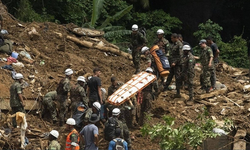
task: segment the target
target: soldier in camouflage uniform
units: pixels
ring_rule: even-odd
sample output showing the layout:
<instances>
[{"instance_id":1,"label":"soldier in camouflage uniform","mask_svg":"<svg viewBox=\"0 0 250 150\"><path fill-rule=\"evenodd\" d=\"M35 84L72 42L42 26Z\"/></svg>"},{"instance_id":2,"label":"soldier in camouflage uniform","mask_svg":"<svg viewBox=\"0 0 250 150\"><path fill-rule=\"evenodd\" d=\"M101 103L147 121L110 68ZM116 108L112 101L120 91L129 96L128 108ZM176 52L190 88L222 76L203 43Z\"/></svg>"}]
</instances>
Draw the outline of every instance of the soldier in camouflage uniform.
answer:
<instances>
[{"instance_id":1,"label":"soldier in camouflage uniform","mask_svg":"<svg viewBox=\"0 0 250 150\"><path fill-rule=\"evenodd\" d=\"M139 125L142 126L144 123L145 119L145 115L147 115L144 113L149 113L152 107L152 102L154 99L153 93L153 89L157 90L156 86L157 87L155 83L153 83L149 85L142 90L142 94L143 98L141 106L141 109L139 121ZM149 73L153 73L153 72L152 68L148 67L145 71Z\"/></svg>"},{"instance_id":2,"label":"soldier in camouflage uniform","mask_svg":"<svg viewBox=\"0 0 250 150\"><path fill-rule=\"evenodd\" d=\"M65 72L66 77L61 80L58 86L56 92L57 90L57 100L59 101L60 105L59 122L60 120L59 125L62 126L65 118L66 111L67 105L66 107L67 103L67 100L69 100L70 94L70 83L71 77L73 73L73 70L71 69L66 69Z\"/></svg>"},{"instance_id":3,"label":"soldier in camouflage uniform","mask_svg":"<svg viewBox=\"0 0 250 150\"><path fill-rule=\"evenodd\" d=\"M120 128L121 130L121 138L123 138L128 144L128 148L131 149L132 145L131 139L130 136L129 130L127 126L126 121L124 118L124 114L122 114L122 111L118 108L114 108L112 111L112 117L115 118L118 124L119 125L115 128ZM107 120L106 124L108 122Z\"/></svg>"},{"instance_id":4,"label":"soldier in camouflage uniform","mask_svg":"<svg viewBox=\"0 0 250 150\"><path fill-rule=\"evenodd\" d=\"M59 135L58 131L54 130L52 130L49 135L49 139L50 143L48 149L49 150L61 150L61 146L58 142L57 140L59 136Z\"/></svg>"},{"instance_id":5,"label":"soldier in camouflage uniform","mask_svg":"<svg viewBox=\"0 0 250 150\"><path fill-rule=\"evenodd\" d=\"M206 44L206 40L204 39L202 40L201 40L199 44L202 50L201 51L200 58L202 67L201 82L203 87L204 85L204 88L207 94L208 93L209 93L211 89L211 83L210 79L211 73L212 72L214 68L213 55L212 49L208 46Z\"/></svg>"},{"instance_id":6,"label":"soldier in camouflage uniform","mask_svg":"<svg viewBox=\"0 0 250 150\"><path fill-rule=\"evenodd\" d=\"M143 46L144 46L147 41L145 37L144 37L142 33L138 32L138 27L137 25L133 25L132 27L131 40L131 46L133 61L134 65L136 69L135 74L139 73L140 71L140 51Z\"/></svg>"},{"instance_id":7,"label":"soldier in camouflage uniform","mask_svg":"<svg viewBox=\"0 0 250 150\"><path fill-rule=\"evenodd\" d=\"M189 97L189 101L192 101L193 99L193 81L195 76L195 72L194 68L195 64L195 60L194 56L193 56L190 51L191 49L192 48L188 45L184 45L182 49L183 51L183 56L181 60L182 69L182 73L181 75L185 82L186 83L188 84Z\"/></svg>"},{"instance_id":8,"label":"soldier in camouflage uniform","mask_svg":"<svg viewBox=\"0 0 250 150\"><path fill-rule=\"evenodd\" d=\"M183 55L182 48L183 44L179 41L178 36L176 33L173 33L171 36L171 41L174 43L170 45L169 56L169 61L171 65L170 72L170 74L168 76L165 87L164 86L164 91L168 90L168 86L169 86L172 80L173 76L175 76L176 83L176 87L177 93L175 96L176 98L181 97L180 93L181 79L181 68L180 59L181 59Z\"/></svg>"},{"instance_id":9,"label":"soldier in camouflage uniform","mask_svg":"<svg viewBox=\"0 0 250 150\"><path fill-rule=\"evenodd\" d=\"M25 114L24 106L25 108L25 104L23 99L22 90L22 86L21 84L23 80L23 75L19 73L18 72L15 76L15 82L11 85L10 90L10 105L12 112L12 114L15 114L17 112L24 112ZM12 119L12 124L15 129L17 126L16 119L14 116Z\"/></svg>"},{"instance_id":10,"label":"soldier in camouflage uniform","mask_svg":"<svg viewBox=\"0 0 250 150\"><path fill-rule=\"evenodd\" d=\"M44 97L42 102L44 106L43 112L42 114L46 113L45 112L45 111L49 111L54 124L57 122L57 113L55 107L56 109L54 102L56 100L57 96L57 92L56 91L52 91L48 93L44 96Z\"/></svg>"},{"instance_id":11,"label":"soldier in camouflage uniform","mask_svg":"<svg viewBox=\"0 0 250 150\"><path fill-rule=\"evenodd\" d=\"M3 18L1 14L0 15L0 32L3 28Z\"/></svg>"},{"instance_id":12,"label":"soldier in camouflage uniform","mask_svg":"<svg viewBox=\"0 0 250 150\"><path fill-rule=\"evenodd\" d=\"M71 88L70 92L71 108L70 106L71 112L71 116L72 116L77 107L80 102L81 102L86 106L88 106L88 96L87 98L86 93L84 88L86 81L84 77L83 76L79 76L77 79L77 83L73 86Z\"/></svg>"},{"instance_id":13,"label":"soldier in camouflage uniform","mask_svg":"<svg viewBox=\"0 0 250 150\"><path fill-rule=\"evenodd\" d=\"M158 38L154 43L154 45L158 45L159 46L159 50L160 48L163 52L164 54L165 52L166 56L169 56L168 47L169 49L169 41L168 40L164 38L164 31L161 29L160 28L157 32L157 38Z\"/></svg>"},{"instance_id":14,"label":"soldier in camouflage uniform","mask_svg":"<svg viewBox=\"0 0 250 150\"><path fill-rule=\"evenodd\" d=\"M117 81L116 77L111 77L111 85L108 89L108 97L112 95L115 91L121 87L124 83ZM105 103L105 108L107 108L107 113L108 117L111 117L112 115L112 111L115 106L109 103Z\"/></svg>"}]
</instances>

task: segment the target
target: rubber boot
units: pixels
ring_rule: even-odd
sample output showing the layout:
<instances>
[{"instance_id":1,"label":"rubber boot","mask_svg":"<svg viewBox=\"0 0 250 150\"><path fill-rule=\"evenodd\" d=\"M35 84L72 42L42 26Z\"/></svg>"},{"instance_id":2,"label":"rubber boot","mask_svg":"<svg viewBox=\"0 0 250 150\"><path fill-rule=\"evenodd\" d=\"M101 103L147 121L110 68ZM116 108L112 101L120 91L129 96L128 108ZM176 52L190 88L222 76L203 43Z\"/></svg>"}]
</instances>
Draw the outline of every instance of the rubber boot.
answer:
<instances>
[{"instance_id":1,"label":"rubber boot","mask_svg":"<svg viewBox=\"0 0 250 150\"><path fill-rule=\"evenodd\" d=\"M173 97L177 98L181 98L180 91L181 90L177 89L177 92L175 96Z\"/></svg>"}]
</instances>

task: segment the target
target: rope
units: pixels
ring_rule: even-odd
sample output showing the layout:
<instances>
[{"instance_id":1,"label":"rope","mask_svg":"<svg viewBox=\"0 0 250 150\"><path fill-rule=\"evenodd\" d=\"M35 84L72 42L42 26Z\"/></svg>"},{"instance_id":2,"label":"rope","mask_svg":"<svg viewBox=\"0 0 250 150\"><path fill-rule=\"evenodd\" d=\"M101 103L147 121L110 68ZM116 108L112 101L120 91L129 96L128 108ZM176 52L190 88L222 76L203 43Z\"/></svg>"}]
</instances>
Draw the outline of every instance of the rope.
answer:
<instances>
[{"instance_id":1,"label":"rope","mask_svg":"<svg viewBox=\"0 0 250 150\"><path fill-rule=\"evenodd\" d=\"M39 96L40 96L41 92L42 91L39 91L38 95L35 101L35 102L31 108L28 112L27 114L26 112L26 115L30 113L31 111L32 109L33 111L34 106L37 104ZM39 107L38 111L40 109Z\"/></svg>"}]
</instances>

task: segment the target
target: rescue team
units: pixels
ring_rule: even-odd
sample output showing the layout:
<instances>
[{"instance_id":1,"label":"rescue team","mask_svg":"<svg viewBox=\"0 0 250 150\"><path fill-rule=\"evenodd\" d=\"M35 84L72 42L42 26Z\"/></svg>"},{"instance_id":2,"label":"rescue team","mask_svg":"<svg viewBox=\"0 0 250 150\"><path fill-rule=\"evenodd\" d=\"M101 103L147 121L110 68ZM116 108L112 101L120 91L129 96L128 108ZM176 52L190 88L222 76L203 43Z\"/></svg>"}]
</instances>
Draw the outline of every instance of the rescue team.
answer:
<instances>
[{"instance_id":1,"label":"rescue team","mask_svg":"<svg viewBox=\"0 0 250 150\"><path fill-rule=\"evenodd\" d=\"M102 83L100 78L101 70L98 68L94 68L92 76L87 79L83 76L79 76L75 85L69 84L74 73L72 69L65 69L65 77L60 81L56 90L46 93L42 101L43 107L43 114L49 113L52 120L53 124L59 124L59 126L63 126L65 122L65 115L70 114L71 118L66 119L66 130L70 133L67 135L65 149L68 150L76 150L80 149L91 150L98 150L99 134L98 128L102 123L104 127L104 139L109 142L108 150L124 150L133 149L129 132L129 128L137 128L144 124L145 114L150 112L152 102L159 93L159 86L157 81L152 83L142 90L140 94L142 99L141 104L141 109L139 115L136 109L138 104L135 97L126 102L118 107L105 102L105 97L106 91L102 87ZM146 55L148 68L144 71L157 75L157 79L161 79L164 86L164 91L168 90L174 76L175 78L177 92L175 97L181 97L180 90L183 85L188 87L189 95L189 99L186 104L189 105L193 100L193 81L195 74L194 68L195 64L195 59L200 59L202 67L201 82L202 90L207 93L215 88L216 77L214 64L218 62L219 49L210 37L201 40L199 44L201 49L201 56L197 57L193 55L191 46L183 40L182 36L175 33L171 34L171 44L164 36L164 32L161 28L157 32L157 39L154 44L162 50L164 54L168 58L170 67L170 72L165 83L163 79L159 74L155 59L150 52L150 48L146 47L147 41L143 33L139 31L137 25L132 25L131 45L133 61L135 68L135 74L140 73L140 62L141 54ZM24 112L25 102L22 95L23 85L23 75L18 72L15 76L15 81L10 88L10 104L13 114L17 112ZM50 143L49 150L60 150L61 147L58 141L59 132L55 130L51 130L49 137ZM118 81L115 77L111 77L111 85L108 89L107 97L111 95L125 83ZM58 118L57 115L55 101L59 102L60 106ZM17 124L14 117L11 124L16 128ZM83 106L84 110L78 110L78 106Z\"/></svg>"}]
</instances>

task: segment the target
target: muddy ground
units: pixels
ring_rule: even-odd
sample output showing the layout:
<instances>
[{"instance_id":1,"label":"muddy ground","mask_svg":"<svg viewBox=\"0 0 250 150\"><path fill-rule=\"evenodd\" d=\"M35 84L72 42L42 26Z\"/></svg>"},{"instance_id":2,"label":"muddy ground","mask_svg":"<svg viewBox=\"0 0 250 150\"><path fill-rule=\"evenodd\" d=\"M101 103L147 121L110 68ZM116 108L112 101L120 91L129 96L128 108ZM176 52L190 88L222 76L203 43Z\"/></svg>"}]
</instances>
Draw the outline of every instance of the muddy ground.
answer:
<instances>
[{"instance_id":1,"label":"muddy ground","mask_svg":"<svg viewBox=\"0 0 250 150\"><path fill-rule=\"evenodd\" d=\"M101 77L103 86L106 90L110 84L110 77L114 75L121 81L126 82L132 77L134 70L131 60L121 56L118 56L95 49L91 49L78 45L73 42L57 36L54 32L58 32L64 35L69 35L81 39L90 40L86 37L77 37L67 29L75 25L70 24L66 25L60 25L48 22L42 23L23 23L10 17L5 10L4 16L5 26L9 33L7 37L16 43L13 47L14 51L18 52L25 50L30 54L34 62L25 61L21 56L18 60L23 63L25 67L13 67L16 71L22 73L30 86L24 90L24 94L27 98L35 100L39 94L38 89L41 88L41 94L43 95L50 91L55 90L59 81L64 75L63 73L66 68L72 68L75 72L72 81L73 85L76 81L77 76L88 73L92 74L92 69L96 67L100 68L102 72ZM153 107L152 112L153 116L150 125L160 121L163 115L169 115L175 117L175 125L178 126L186 122L194 122L198 115L203 113L204 107L208 108L209 115L215 117L217 121L227 118L233 120L236 127L244 129L250 134L249 119L250 111L248 110L250 106L249 102L250 96L248 91L243 91L243 86L249 84L249 80L247 70L230 67L225 64L220 64L217 68L217 80L226 86L227 90L216 90L209 95L201 94L199 83L200 66L196 66L195 89L195 99L205 101L210 103L194 102L193 106L188 106L183 102L188 99L188 93L186 89L181 91L183 98L177 99L174 98L175 90L162 92L159 96L153 103ZM67 132L64 128L53 125L45 119L41 119L35 110L30 112L27 116L29 131L26 135L30 142L26 149L43 149L47 141L41 137L43 133L48 132L53 129L60 131L60 135L59 142L64 146ZM139 129L131 129L131 135L135 136L133 143L133 149L159 149L158 142L151 142L149 138L143 137ZM9 100L9 88L13 82L10 71L4 69L0 69L0 103L4 100ZM13 129L11 137L6 138L5 148L17 149L19 145L19 129ZM4 129L11 127L9 118L7 117L10 112L5 109L1 115L0 129ZM37 39L32 38L28 33L33 26L40 35ZM107 148L108 142L101 140L100 145L101 150ZM27 77L31 75L35 75L35 83L29 83L33 80ZM100 127L100 140L103 139L103 133ZM7 54L0 54L0 58L7 58ZM142 59L142 68L145 69L145 63ZM0 66L4 66L6 62L0 62ZM107 44L104 38L98 38ZM227 101L225 97L228 98L234 102ZM222 114L221 112L224 107L225 110ZM45 64L40 63L44 60ZM232 102L238 103L238 106ZM22 26L18 25L20 22ZM0 7L3 7L1 3Z\"/></svg>"}]
</instances>

